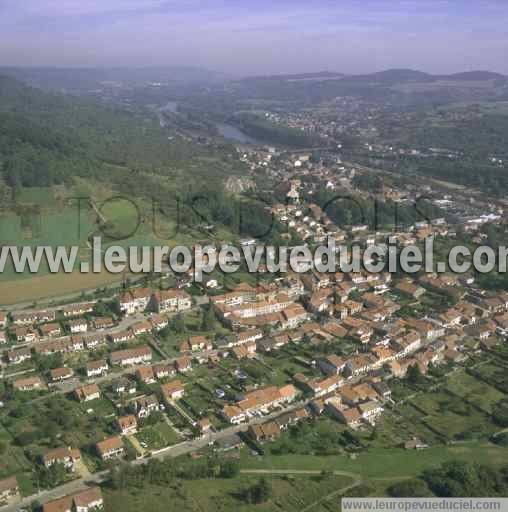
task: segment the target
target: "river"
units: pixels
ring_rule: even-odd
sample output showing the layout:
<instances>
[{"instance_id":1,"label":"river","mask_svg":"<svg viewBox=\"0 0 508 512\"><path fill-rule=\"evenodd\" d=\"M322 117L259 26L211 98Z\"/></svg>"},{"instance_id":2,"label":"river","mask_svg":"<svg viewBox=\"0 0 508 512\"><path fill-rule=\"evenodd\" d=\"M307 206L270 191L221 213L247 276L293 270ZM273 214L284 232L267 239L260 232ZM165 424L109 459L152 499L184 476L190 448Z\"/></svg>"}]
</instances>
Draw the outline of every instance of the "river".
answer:
<instances>
[{"instance_id":1,"label":"river","mask_svg":"<svg viewBox=\"0 0 508 512\"><path fill-rule=\"evenodd\" d=\"M248 135L233 125L226 123L216 123L216 127L220 135L226 139L243 144L261 144L261 142ZM168 125L163 115L165 113L178 113L178 101L168 101L165 106L159 108L159 116L161 127Z\"/></svg>"}]
</instances>

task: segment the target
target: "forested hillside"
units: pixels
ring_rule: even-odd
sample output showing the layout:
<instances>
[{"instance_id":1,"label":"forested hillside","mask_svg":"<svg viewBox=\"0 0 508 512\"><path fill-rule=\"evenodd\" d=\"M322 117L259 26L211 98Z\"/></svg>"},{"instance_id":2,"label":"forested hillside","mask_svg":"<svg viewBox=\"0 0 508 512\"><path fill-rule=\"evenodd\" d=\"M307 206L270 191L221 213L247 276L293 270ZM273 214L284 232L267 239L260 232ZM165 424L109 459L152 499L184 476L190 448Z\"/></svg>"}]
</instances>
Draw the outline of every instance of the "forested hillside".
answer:
<instances>
[{"instance_id":1,"label":"forested hillside","mask_svg":"<svg viewBox=\"0 0 508 512\"><path fill-rule=\"evenodd\" d=\"M101 105L79 98L46 92L28 87L8 77L0 77L0 168L4 181L11 186L46 186L70 182L75 176L105 180L124 187L133 173L148 172L154 175L166 176L176 180L184 173L187 186L191 174L200 175L207 172L211 178L222 173L221 167L213 164L214 159L224 156L215 150L177 137L170 141L166 132L160 126L156 115L145 109L134 107L128 110ZM201 159L212 160L204 164Z\"/></svg>"}]
</instances>

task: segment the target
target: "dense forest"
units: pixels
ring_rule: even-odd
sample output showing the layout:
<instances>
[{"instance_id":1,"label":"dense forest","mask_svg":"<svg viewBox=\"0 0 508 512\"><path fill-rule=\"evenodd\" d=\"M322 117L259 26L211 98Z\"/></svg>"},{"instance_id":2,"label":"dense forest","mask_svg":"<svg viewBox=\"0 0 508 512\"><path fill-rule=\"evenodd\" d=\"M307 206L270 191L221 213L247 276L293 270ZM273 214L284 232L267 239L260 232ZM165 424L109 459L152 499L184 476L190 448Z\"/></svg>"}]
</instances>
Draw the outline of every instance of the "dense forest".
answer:
<instances>
[{"instance_id":1,"label":"dense forest","mask_svg":"<svg viewBox=\"0 0 508 512\"><path fill-rule=\"evenodd\" d=\"M306 148L323 145L323 142L318 137L308 133L303 132L299 130L276 124L254 114L243 114L235 116L235 123L239 125L242 131L256 139L284 146Z\"/></svg>"},{"instance_id":2,"label":"dense forest","mask_svg":"<svg viewBox=\"0 0 508 512\"><path fill-rule=\"evenodd\" d=\"M154 115L145 110L133 108L129 110L109 107L78 98L42 91L28 87L10 78L0 76L0 169L6 182L11 185L34 186L44 186L68 182L75 176L109 179L121 182L130 171L144 171L164 175L169 174L176 169L184 168L201 157L217 157L208 149L180 139L170 141ZM106 165L126 168L122 178L109 170ZM211 165L212 172L216 169Z\"/></svg>"},{"instance_id":3,"label":"dense forest","mask_svg":"<svg viewBox=\"0 0 508 512\"><path fill-rule=\"evenodd\" d=\"M450 461L443 464L438 468L425 471L419 478L407 480L394 485L389 488L390 495L396 497L498 497L508 496L508 467L497 468L472 462Z\"/></svg>"}]
</instances>

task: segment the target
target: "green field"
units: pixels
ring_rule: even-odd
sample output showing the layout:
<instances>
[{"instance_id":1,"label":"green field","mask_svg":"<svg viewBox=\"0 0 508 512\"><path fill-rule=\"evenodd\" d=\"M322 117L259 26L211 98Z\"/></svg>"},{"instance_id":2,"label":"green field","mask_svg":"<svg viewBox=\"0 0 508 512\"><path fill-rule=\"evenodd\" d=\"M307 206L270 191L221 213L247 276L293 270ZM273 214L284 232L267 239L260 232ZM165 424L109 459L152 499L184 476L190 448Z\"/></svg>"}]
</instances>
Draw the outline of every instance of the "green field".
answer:
<instances>
[{"instance_id":1,"label":"green field","mask_svg":"<svg viewBox=\"0 0 508 512\"><path fill-rule=\"evenodd\" d=\"M162 510L176 510L212 512L254 511L265 512L276 510L291 512L300 511L312 506L312 510L318 512L329 509L321 506L335 505L334 496L342 490L352 484L353 479L343 476L330 476L323 479L318 476L310 476L268 477L272 490L272 496L266 503L255 505L246 505L241 492L258 482L259 477L242 475L233 479L219 479L182 481L166 487L152 486L145 486L141 489L135 489L128 491L117 491L105 490L105 511L110 512L120 510L126 512L143 510L145 512L158 512Z\"/></svg>"},{"instance_id":2,"label":"green field","mask_svg":"<svg viewBox=\"0 0 508 512\"><path fill-rule=\"evenodd\" d=\"M471 376L464 372L457 372L448 379L447 388L455 394L485 411L490 414L494 405L505 397L503 393Z\"/></svg>"},{"instance_id":3,"label":"green field","mask_svg":"<svg viewBox=\"0 0 508 512\"><path fill-rule=\"evenodd\" d=\"M7 411L2 418L2 425L5 430L16 442L11 441L9 445L12 450L19 450L22 454L24 449L36 453L40 453L55 444L62 444L82 449L113 434L114 430L111 424L114 411L113 405L107 399L100 399L81 404L73 399L59 396L49 396L41 400L23 403L19 402L10 402L11 412Z\"/></svg>"},{"instance_id":4,"label":"green field","mask_svg":"<svg viewBox=\"0 0 508 512\"><path fill-rule=\"evenodd\" d=\"M125 248L132 247L164 245L170 246L183 245L190 246L199 241L208 240L209 234L187 226L177 227L176 213L161 213L146 199L120 197L113 190L97 188L94 193L96 212L85 198L90 197L87 184L82 181L75 191L71 188L55 200L55 188L40 188L20 189L16 201L16 208L3 211L0 217L0 244L18 247L62 246L68 249L72 246L79 246L78 259L75 265L75 272L68 274L62 272L51 274L44 257L36 275L27 270L22 273L17 272L9 259L0 277L0 304L11 304L67 294L78 291L91 289L120 281L121 275L107 272L82 274L78 272L80 263L91 259L90 239L94 236L102 237L102 251L113 245ZM215 235L221 239L230 239L233 235L226 230L222 229ZM18 285L21 280L31 280L32 287ZM79 196L85 199L79 200L70 198Z\"/></svg>"},{"instance_id":5,"label":"green field","mask_svg":"<svg viewBox=\"0 0 508 512\"><path fill-rule=\"evenodd\" d=\"M324 469L349 472L369 478L402 478L417 475L427 468L433 468L448 460L454 459L463 460L472 460L476 462L494 465L500 465L505 464L508 456L508 448L500 447L487 442L466 442L451 446L436 446L420 451L397 448L376 448L357 454L352 458L348 456L332 456L290 455L252 457L245 450L242 457L242 468L246 469L309 470L320 470Z\"/></svg>"},{"instance_id":6,"label":"green field","mask_svg":"<svg viewBox=\"0 0 508 512\"><path fill-rule=\"evenodd\" d=\"M158 450L170 445L176 444L180 439L177 433L165 422L161 422L155 425L144 427L136 436L137 440L146 444L148 450Z\"/></svg>"},{"instance_id":7,"label":"green field","mask_svg":"<svg viewBox=\"0 0 508 512\"><path fill-rule=\"evenodd\" d=\"M30 470L31 466L22 449L14 444L11 434L4 428L0 426L0 441L3 451L3 452L0 458L0 478L5 478L13 474L18 474L24 471Z\"/></svg>"},{"instance_id":8,"label":"green field","mask_svg":"<svg viewBox=\"0 0 508 512\"><path fill-rule=\"evenodd\" d=\"M460 397L446 392L446 388L441 391L429 393L422 393L412 399L409 403L418 411L412 415L414 420L422 422L425 427L441 438L441 441L465 439L469 436L488 436L496 430L487 413L480 410L473 404L466 402Z\"/></svg>"}]
</instances>

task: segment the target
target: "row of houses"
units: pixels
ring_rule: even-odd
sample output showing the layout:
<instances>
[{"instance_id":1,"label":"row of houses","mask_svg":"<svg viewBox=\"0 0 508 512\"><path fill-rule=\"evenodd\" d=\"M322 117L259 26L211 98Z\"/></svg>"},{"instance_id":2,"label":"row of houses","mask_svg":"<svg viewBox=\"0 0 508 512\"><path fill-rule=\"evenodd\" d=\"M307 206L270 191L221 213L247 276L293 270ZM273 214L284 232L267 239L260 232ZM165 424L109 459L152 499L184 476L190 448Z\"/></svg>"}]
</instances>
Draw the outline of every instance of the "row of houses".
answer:
<instances>
[{"instance_id":1,"label":"row of houses","mask_svg":"<svg viewBox=\"0 0 508 512\"><path fill-rule=\"evenodd\" d=\"M89 512L97 510L101 510L104 506L104 501L100 487L92 487L85 490L50 501L46 502L42 507L42 512Z\"/></svg>"},{"instance_id":2,"label":"row of houses","mask_svg":"<svg viewBox=\"0 0 508 512\"><path fill-rule=\"evenodd\" d=\"M248 435L257 442L263 443L265 442L274 441L282 432L304 420L309 418L309 412L304 408L300 408L284 413L275 419L261 424L249 426Z\"/></svg>"},{"instance_id":3,"label":"row of houses","mask_svg":"<svg viewBox=\"0 0 508 512\"><path fill-rule=\"evenodd\" d=\"M34 343L43 339L60 337L64 334L61 323L57 321L57 314L60 310L64 318L64 323L71 335L84 333L92 328L98 331L102 331L114 327L114 320L110 317L96 317L89 321L80 316L93 312L96 302L88 302L68 305L59 309L15 312L11 314L13 326L11 333L12 337L19 343ZM126 314L131 314L148 309L157 313L185 311L192 307L192 299L187 293L181 290L173 290L153 291L147 288L139 288L124 292L119 298L121 310ZM156 315L150 321L152 326L148 328L148 323L132 326L131 330L136 335L154 328L161 329L167 326L167 319ZM0 312L0 344L8 341L7 334L3 329L7 326L8 320L6 313ZM112 335L116 339L118 335Z\"/></svg>"},{"instance_id":4,"label":"row of houses","mask_svg":"<svg viewBox=\"0 0 508 512\"><path fill-rule=\"evenodd\" d=\"M120 309L127 315L130 315L148 310L159 313L166 312L180 312L189 310L192 306L192 299L190 295L184 291L179 289L162 290L154 291L149 288L136 288L126 291L119 296Z\"/></svg>"},{"instance_id":5,"label":"row of houses","mask_svg":"<svg viewBox=\"0 0 508 512\"><path fill-rule=\"evenodd\" d=\"M222 411L222 415L230 424L239 424L256 415L266 413L275 407L290 403L297 397L298 392L293 385L289 384L279 388L275 386L268 387L249 392L240 400L234 404L225 405Z\"/></svg>"}]
</instances>

